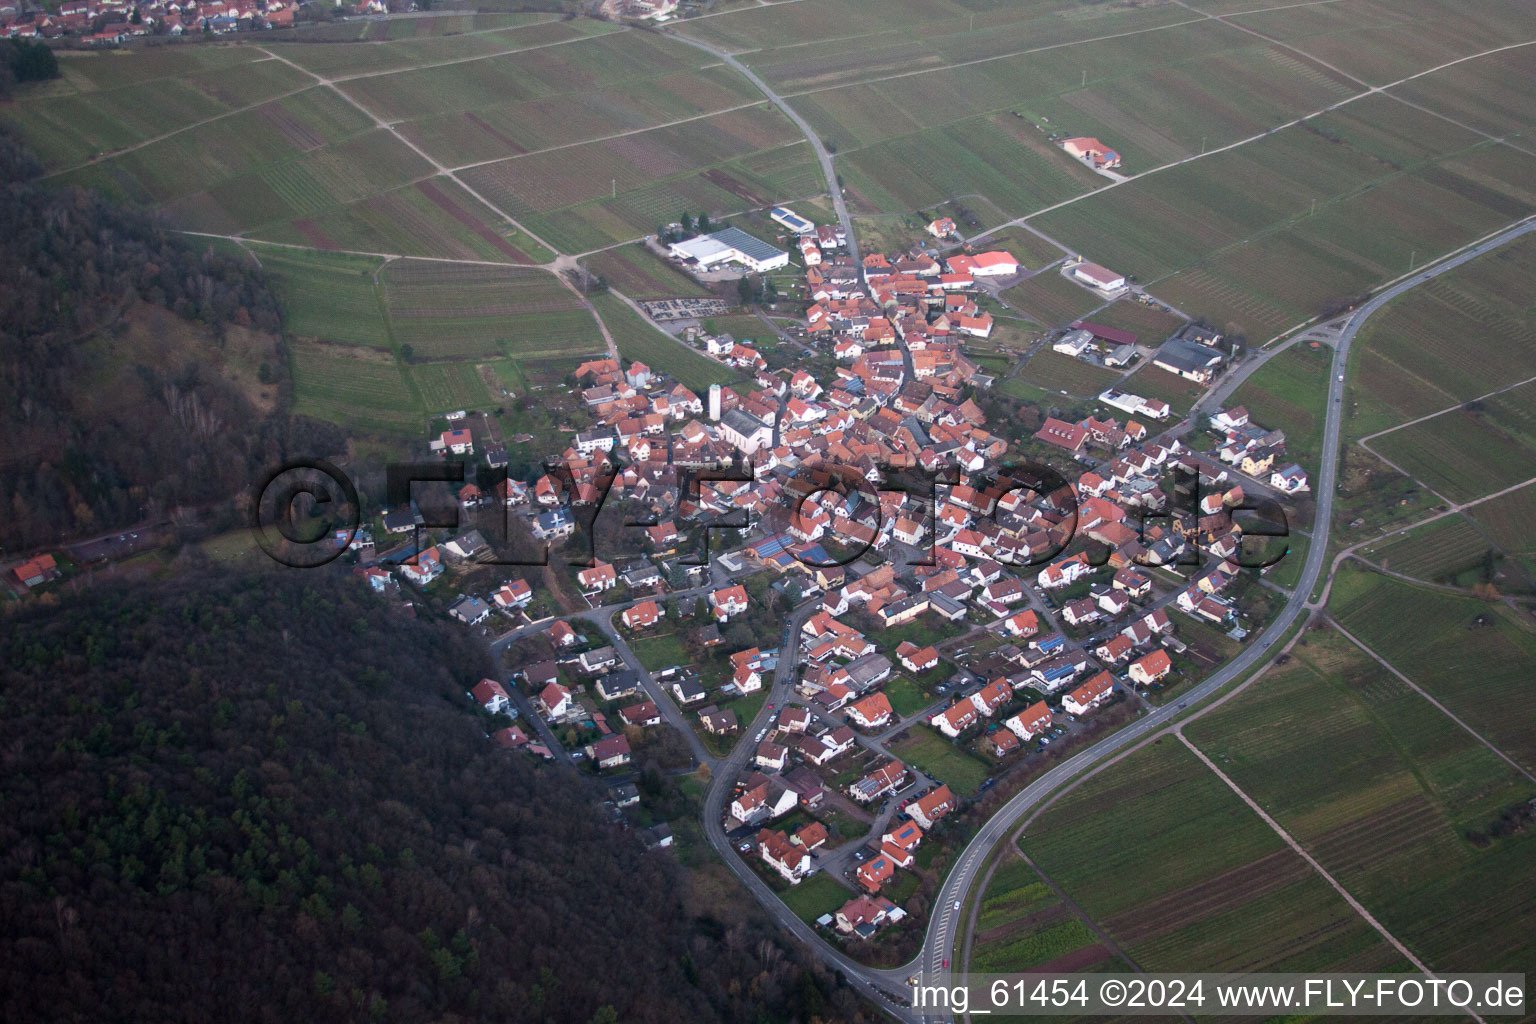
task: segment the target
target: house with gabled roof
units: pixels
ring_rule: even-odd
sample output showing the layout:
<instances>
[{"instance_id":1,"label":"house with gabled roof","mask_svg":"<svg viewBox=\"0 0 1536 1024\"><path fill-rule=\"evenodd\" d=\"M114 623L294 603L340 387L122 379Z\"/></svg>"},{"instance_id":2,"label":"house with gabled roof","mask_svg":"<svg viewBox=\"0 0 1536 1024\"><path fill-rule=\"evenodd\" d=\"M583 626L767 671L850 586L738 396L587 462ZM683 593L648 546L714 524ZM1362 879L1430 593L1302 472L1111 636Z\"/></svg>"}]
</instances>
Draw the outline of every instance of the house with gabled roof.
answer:
<instances>
[{"instance_id":1,"label":"house with gabled roof","mask_svg":"<svg viewBox=\"0 0 1536 1024\"><path fill-rule=\"evenodd\" d=\"M607 769L630 763L631 751L627 738L621 733L614 733L599 739L586 747L587 756L598 769Z\"/></svg>"},{"instance_id":2,"label":"house with gabled roof","mask_svg":"<svg viewBox=\"0 0 1536 1024\"><path fill-rule=\"evenodd\" d=\"M876 692L865 697L849 706L847 713L849 720L861 727L871 729L881 727L891 720L894 710L888 698L882 693Z\"/></svg>"},{"instance_id":3,"label":"house with gabled roof","mask_svg":"<svg viewBox=\"0 0 1536 1024\"><path fill-rule=\"evenodd\" d=\"M661 607L653 600L647 600L626 609L621 613L621 619L624 626L629 629L641 629L654 625L664 616Z\"/></svg>"},{"instance_id":4,"label":"house with gabled roof","mask_svg":"<svg viewBox=\"0 0 1536 1024\"><path fill-rule=\"evenodd\" d=\"M1130 678L1139 685L1148 685L1165 677L1172 669L1171 659L1165 650L1156 649L1131 664L1129 671Z\"/></svg>"},{"instance_id":5,"label":"house with gabled roof","mask_svg":"<svg viewBox=\"0 0 1536 1024\"><path fill-rule=\"evenodd\" d=\"M873 802L886 794L900 789L906 782L908 774L906 767L899 761L892 760L857 780L849 786L849 793L855 800L865 803Z\"/></svg>"},{"instance_id":6,"label":"house with gabled roof","mask_svg":"<svg viewBox=\"0 0 1536 1024\"><path fill-rule=\"evenodd\" d=\"M979 718L979 712L975 704L968 698L962 698L949 708L934 715L931 721L935 728L950 738L957 738L968 728L975 724Z\"/></svg>"},{"instance_id":7,"label":"house with gabled roof","mask_svg":"<svg viewBox=\"0 0 1536 1024\"><path fill-rule=\"evenodd\" d=\"M758 851L762 860L776 871L790 884L795 885L810 873L812 866L810 856L806 850L792 843L783 832L764 829L757 836Z\"/></svg>"},{"instance_id":8,"label":"house with gabled roof","mask_svg":"<svg viewBox=\"0 0 1536 1024\"><path fill-rule=\"evenodd\" d=\"M1051 710L1044 701L1037 701L1022 712L1006 720L1003 725L1021 740L1027 742L1044 733L1051 726L1053 718Z\"/></svg>"},{"instance_id":9,"label":"house with gabled roof","mask_svg":"<svg viewBox=\"0 0 1536 1024\"><path fill-rule=\"evenodd\" d=\"M1063 698L1062 706L1064 711L1074 715L1083 715L1108 701L1113 696L1113 679L1108 672L1100 672L1085 683L1075 689Z\"/></svg>"},{"instance_id":10,"label":"house with gabled roof","mask_svg":"<svg viewBox=\"0 0 1536 1024\"><path fill-rule=\"evenodd\" d=\"M556 720L561 719L571 712L574 707L572 692L559 683L550 683L538 695L537 702L547 717Z\"/></svg>"},{"instance_id":11,"label":"house with gabled roof","mask_svg":"<svg viewBox=\"0 0 1536 1024\"><path fill-rule=\"evenodd\" d=\"M492 713L508 712L511 708L511 700L509 695L502 684L495 679L483 678L471 689L471 696L487 710Z\"/></svg>"},{"instance_id":12,"label":"house with gabled roof","mask_svg":"<svg viewBox=\"0 0 1536 1024\"><path fill-rule=\"evenodd\" d=\"M958 801L948 786L944 783L910 804L907 809L909 816L925 831L933 828L934 824L957 808Z\"/></svg>"},{"instance_id":13,"label":"house with gabled roof","mask_svg":"<svg viewBox=\"0 0 1536 1024\"><path fill-rule=\"evenodd\" d=\"M882 853L861 865L856 872L856 877L860 885L870 893L875 893L895 875L896 867L893 861Z\"/></svg>"}]
</instances>

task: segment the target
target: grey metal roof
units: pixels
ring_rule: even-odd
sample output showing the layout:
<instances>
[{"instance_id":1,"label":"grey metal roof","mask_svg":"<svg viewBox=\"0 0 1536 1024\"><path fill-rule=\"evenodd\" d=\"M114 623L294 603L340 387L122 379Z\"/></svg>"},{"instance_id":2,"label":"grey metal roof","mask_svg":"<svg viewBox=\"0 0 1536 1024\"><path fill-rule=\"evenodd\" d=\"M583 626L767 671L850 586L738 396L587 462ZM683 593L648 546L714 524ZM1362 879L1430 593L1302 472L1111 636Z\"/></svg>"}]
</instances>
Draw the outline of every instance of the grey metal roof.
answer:
<instances>
[{"instance_id":1,"label":"grey metal roof","mask_svg":"<svg viewBox=\"0 0 1536 1024\"><path fill-rule=\"evenodd\" d=\"M727 227L712 234L711 238L738 251L744 255L756 261L764 261L783 254L783 251L735 227Z\"/></svg>"}]
</instances>

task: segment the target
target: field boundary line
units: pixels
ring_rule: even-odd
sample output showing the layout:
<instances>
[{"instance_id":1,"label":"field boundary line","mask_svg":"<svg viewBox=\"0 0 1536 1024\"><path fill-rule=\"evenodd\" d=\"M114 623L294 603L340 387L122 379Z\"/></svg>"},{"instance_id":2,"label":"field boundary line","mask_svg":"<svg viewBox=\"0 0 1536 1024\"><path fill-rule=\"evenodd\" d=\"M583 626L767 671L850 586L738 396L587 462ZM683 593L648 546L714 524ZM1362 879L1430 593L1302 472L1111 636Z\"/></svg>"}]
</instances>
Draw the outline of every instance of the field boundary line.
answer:
<instances>
[{"instance_id":1,"label":"field boundary line","mask_svg":"<svg viewBox=\"0 0 1536 1024\"><path fill-rule=\"evenodd\" d=\"M320 78L326 84L333 85L337 83L449 66L506 56L547 48L619 35L632 31L627 27L620 27L614 31L562 40L482 54L412 65L404 67L342 75L334 77L326 77L295 64L303 70ZM507 29L487 30L490 31L507 31ZM385 39L381 44L394 41ZM548 24L551 22L538 22L537 24ZM439 38L454 38L452 35ZM522 28L533 26L516 26ZM282 56L274 55L283 60Z\"/></svg>"},{"instance_id":2,"label":"field boundary line","mask_svg":"<svg viewBox=\"0 0 1536 1024\"><path fill-rule=\"evenodd\" d=\"M381 128L424 160L441 175L452 181L489 210L493 212L541 246L558 256L561 251L491 202L434 157L399 131L395 122L386 121L329 79L305 68L287 58L258 46L257 51L266 53L312 77L365 115Z\"/></svg>"},{"instance_id":3,"label":"field boundary line","mask_svg":"<svg viewBox=\"0 0 1536 1024\"><path fill-rule=\"evenodd\" d=\"M566 143L452 167L452 171L457 172L503 162L507 162L584 145L604 142L688 123L759 106L771 106L771 102L763 97L753 101L648 126Z\"/></svg>"},{"instance_id":4,"label":"field boundary line","mask_svg":"<svg viewBox=\"0 0 1536 1024\"><path fill-rule=\"evenodd\" d=\"M1311 866L1345 901L1353 909L1400 953L1422 973L1432 978L1437 976L1380 922L1354 897L1272 817L1184 735L1181 728L1175 728L1174 734L1205 766L1219 778L1266 824L1299 856ZM1481 1024L1486 1024L1475 1012L1468 1010L1468 1015Z\"/></svg>"},{"instance_id":5,"label":"field boundary line","mask_svg":"<svg viewBox=\"0 0 1536 1024\"><path fill-rule=\"evenodd\" d=\"M1536 381L1536 374L1525 379L1449 406L1445 408L1356 439L1363 447L1366 442L1385 435L1438 417L1465 407L1466 405L1498 395Z\"/></svg>"},{"instance_id":6,"label":"field boundary line","mask_svg":"<svg viewBox=\"0 0 1536 1024\"><path fill-rule=\"evenodd\" d=\"M1239 15L1212 15L1221 23L1245 32L1270 44L1287 50L1314 64L1360 85L1369 87L1370 83L1294 45L1247 26L1236 23L1229 19ZM1507 136L1495 136L1438 111L1400 96L1385 92L1388 98L1473 133L1503 144L1528 155L1536 156L1536 152L1525 149L1508 141ZM1201 10L1185 0L1172 0L1178 6L1194 11Z\"/></svg>"},{"instance_id":7,"label":"field boundary line","mask_svg":"<svg viewBox=\"0 0 1536 1024\"><path fill-rule=\"evenodd\" d=\"M1010 226L1016 226L1033 219L1158 173L1239 148L1376 94L1381 93L1424 76L1467 61L1514 49L1536 45L1536 38L1501 46L1462 57L1380 86L1373 86L1366 90L1269 128L1256 134L1128 176L1119 181L1112 181L1101 187L1047 206L969 237L964 241L974 243Z\"/></svg>"},{"instance_id":8,"label":"field boundary line","mask_svg":"<svg viewBox=\"0 0 1536 1024\"><path fill-rule=\"evenodd\" d=\"M1335 555L1330 565L1325 587L1315 600L1309 600L1306 605L1313 610L1323 609L1330 599L1333 582L1339 568L1346 560L1353 558L1374 567L1373 563L1357 554L1359 550L1420 528L1445 518L1461 514L1467 509L1504 496L1536 483L1536 477L1521 482L1461 504L1449 504L1445 511L1435 513L1390 532L1382 532L1372 537L1364 539L1341 550Z\"/></svg>"},{"instance_id":9,"label":"field boundary line","mask_svg":"<svg viewBox=\"0 0 1536 1024\"><path fill-rule=\"evenodd\" d=\"M1536 783L1536 775L1521 765L1474 729L1380 655L1347 630L1331 614L1326 618L1340 634L1459 726L1531 782Z\"/></svg>"},{"instance_id":10,"label":"field boundary line","mask_svg":"<svg viewBox=\"0 0 1536 1024\"><path fill-rule=\"evenodd\" d=\"M387 261L398 260L417 260L427 262L503 267L530 270L548 270L545 265L478 259L427 256L346 249L331 249L308 245L267 240L239 234L224 234L183 229L170 229L177 233L194 237L212 238L232 241L244 246L253 245L307 252L377 258Z\"/></svg>"},{"instance_id":11,"label":"field boundary line","mask_svg":"<svg viewBox=\"0 0 1536 1024\"><path fill-rule=\"evenodd\" d=\"M228 110L204 119L180 126L172 130L71 166L48 172L37 180L44 181L101 163L105 163L191 130L240 114L249 112L270 103L277 102L319 87L321 83L313 82L300 88L277 94L256 102ZM281 59L273 55L250 63L262 63Z\"/></svg>"}]
</instances>

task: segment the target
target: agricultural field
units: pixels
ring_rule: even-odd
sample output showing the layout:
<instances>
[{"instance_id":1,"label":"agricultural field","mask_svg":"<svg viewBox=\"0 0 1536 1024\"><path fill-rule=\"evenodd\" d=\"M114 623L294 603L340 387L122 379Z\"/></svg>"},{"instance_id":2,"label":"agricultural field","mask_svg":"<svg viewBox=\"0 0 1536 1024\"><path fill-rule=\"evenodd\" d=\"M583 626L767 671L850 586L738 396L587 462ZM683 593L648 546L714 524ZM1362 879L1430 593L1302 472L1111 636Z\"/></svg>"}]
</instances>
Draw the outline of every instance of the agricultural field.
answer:
<instances>
[{"instance_id":1,"label":"agricultural field","mask_svg":"<svg viewBox=\"0 0 1536 1024\"><path fill-rule=\"evenodd\" d=\"M1084 317L1106 302L1098 294L1076 284L1054 269L1047 269L1002 292L1000 297L1012 306L1047 327L1061 327Z\"/></svg>"},{"instance_id":2,"label":"agricultural field","mask_svg":"<svg viewBox=\"0 0 1536 1024\"><path fill-rule=\"evenodd\" d=\"M1067 355L1053 351L1047 347L1032 355L1019 372L1019 377L1049 390L1062 391L1077 397L1093 397L1118 380L1121 375L1119 371L1093 365Z\"/></svg>"},{"instance_id":3,"label":"agricultural field","mask_svg":"<svg viewBox=\"0 0 1536 1024\"><path fill-rule=\"evenodd\" d=\"M1361 555L1384 569L1426 581L1470 585L1479 581L1490 544L1473 521L1460 515L1445 518L1363 549Z\"/></svg>"},{"instance_id":4,"label":"agricultural field","mask_svg":"<svg viewBox=\"0 0 1536 1024\"><path fill-rule=\"evenodd\" d=\"M1517 8L1491 0L1462 3L1445 0L1342 0L1338 3L1282 10L1263 0L1220 0L1205 7L1214 12L1236 12L1239 24L1288 43L1378 87L1462 58L1530 36L1528 15ZM1269 8L1255 13L1239 13L1251 8Z\"/></svg>"},{"instance_id":5,"label":"agricultural field","mask_svg":"<svg viewBox=\"0 0 1536 1024\"><path fill-rule=\"evenodd\" d=\"M495 54L508 54L537 46L555 46L620 29L597 21L561 21L550 15L521 18L522 25L478 35L465 34L383 40L369 37L372 32L387 31L387 25L365 26L366 34L330 41L315 37L315 32L306 32L307 41L281 41L266 48L326 78L348 78L382 74L430 64ZM357 25L337 25L318 30L341 32L351 29L356 32Z\"/></svg>"},{"instance_id":6,"label":"agricultural field","mask_svg":"<svg viewBox=\"0 0 1536 1024\"><path fill-rule=\"evenodd\" d=\"M257 246L254 250L283 303L286 329L296 335L335 344L349 344L384 349L390 348L388 331L374 280L383 263L378 259Z\"/></svg>"},{"instance_id":7,"label":"agricultural field","mask_svg":"<svg viewBox=\"0 0 1536 1024\"><path fill-rule=\"evenodd\" d=\"M437 176L376 194L309 217L271 222L250 230L251 236L281 243L326 249L398 254L428 258L535 264L549 261L555 255L447 177Z\"/></svg>"},{"instance_id":8,"label":"agricultural field","mask_svg":"<svg viewBox=\"0 0 1536 1024\"><path fill-rule=\"evenodd\" d=\"M298 340L291 347L295 412L342 425L391 434L411 433L424 425L418 403L393 356L353 346L336 346Z\"/></svg>"},{"instance_id":9,"label":"agricultural field","mask_svg":"<svg viewBox=\"0 0 1536 1024\"><path fill-rule=\"evenodd\" d=\"M38 101L7 104L0 113L0 120L18 130L50 173L77 166L201 121L226 116L242 108L306 89L314 83L309 76L252 48L218 49L185 45L130 59L112 52L84 53L61 51L60 68L64 81L20 93L38 92Z\"/></svg>"},{"instance_id":10,"label":"agricultural field","mask_svg":"<svg viewBox=\"0 0 1536 1024\"><path fill-rule=\"evenodd\" d=\"M1322 430L1326 418L1327 384L1333 350L1326 348L1313 349L1299 343L1270 359L1250 376L1227 402L1228 407L1239 406L1247 409L1253 422L1266 428L1284 431L1286 440L1284 460L1298 463L1312 475L1316 473L1322 442Z\"/></svg>"},{"instance_id":11,"label":"agricultural field","mask_svg":"<svg viewBox=\"0 0 1536 1024\"><path fill-rule=\"evenodd\" d=\"M439 413L459 409L484 409L496 403L489 390L477 364L469 361L417 364L410 368L409 375L420 395L425 408L431 412Z\"/></svg>"},{"instance_id":12,"label":"agricultural field","mask_svg":"<svg viewBox=\"0 0 1536 1024\"><path fill-rule=\"evenodd\" d=\"M1135 277L1179 309L1231 325L1258 343L1317 313L1326 303L1354 295L1530 213L1536 206L1536 195L1528 187L1536 157L1499 145L1412 108L1375 95L1273 133L1251 143L1156 173L1034 218L1037 227L1094 255L1095 260Z\"/></svg>"},{"instance_id":13,"label":"agricultural field","mask_svg":"<svg viewBox=\"0 0 1536 1024\"><path fill-rule=\"evenodd\" d=\"M1169 404L1173 416L1183 416L1203 392L1202 387L1194 382L1156 366L1149 359L1118 387L1123 390L1149 398L1161 399Z\"/></svg>"},{"instance_id":14,"label":"agricultural field","mask_svg":"<svg viewBox=\"0 0 1536 1024\"><path fill-rule=\"evenodd\" d=\"M1136 333L1138 345L1154 348L1185 323L1183 319L1162 309L1146 305L1124 297L1093 313L1091 319L1093 323Z\"/></svg>"},{"instance_id":15,"label":"agricultural field","mask_svg":"<svg viewBox=\"0 0 1536 1024\"><path fill-rule=\"evenodd\" d=\"M1349 430L1358 437L1449 408L1536 375L1536 322L1527 285L1536 270L1536 237L1527 235L1482 255L1416 288L1376 313L1361 330L1351 352L1351 375L1360 409L1349 423Z\"/></svg>"},{"instance_id":16,"label":"agricultural field","mask_svg":"<svg viewBox=\"0 0 1536 1024\"><path fill-rule=\"evenodd\" d=\"M1465 502L1531 478L1536 461L1536 417L1531 400L1536 394L1536 381L1495 396L1374 438L1368 443L1373 450L1452 501Z\"/></svg>"},{"instance_id":17,"label":"agricultural field","mask_svg":"<svg viewBox=\"0 0 1536 1024\"><path fill-rule=\"evenodd\" d=\"M1467 514L1477 522L1491 542L1513 555L1529 557L1536 554L1536 531L1532 531L1531 524L1536 522L1536 489L1526 487L1467 510Z\"/></svg>"},{"instance_id":18,"label":"agricultural field","mask_svg":"<svg viewBox=\"0 0 1536 1024\"><path fill-rule=\"evenodd\" d=\"M641 243L604 250L585 261L589 271L602 276L610 286L637 300L683 297L702 297L710 295L709 291Z\"/></svg>"},{"instance_id":19,"label":"agricultural field","mask_svg":"<svg viewBox=\"0 0 1536 1024\"><path fill-rule=\"evenodd\" d=\"M902 761L948 785L960 797L970 797L990 772L987 764L926 725L914 725L908 731L908 738L890 745L891 753Z\"/></svg>"},{"instance_id":20,"label":"agricultural field","mask_svg":"<svg viewBox=\"0 0 1536 1024\"><path fill-rule=\"evenodd\" d=\"M1174 738L1165 737L1083 782L1035 820L1021 846L1051 878L1144 970L1378 970L1396 968L1399 958L1359 916L1216 776Z\"/></svg>"},{"instance_id":21,"label":"agricultural field","mask_svg":"<svg viewBox=\"0 0 1536 1024\"><path fill-rule=\"evenodd\" d=\"M1350 568L1338 573L1328 608L1342 625L1520 763L1536 766L1536 736L1528 726L1536 714L1536 692L1530 685L1530 666L1536 658L1536 628L1502 605L1407 584L1374 573Z\"/></svg>"},{"instance_id":22,"label":"agricultural field","mask_svg":"<svg viewBox=\"0 0 1536 1024\"><path fill-rule=\"evenodd\" d=\"M1104 180L1057 151L1031 126L1007 113L974 119L910 134L851 152L839 158L838 167L864 209L887 213L921 209L973 194L984 196L1009 218L1083 193L1104 184Z\"/></svg>"},{"instance_id":23,"label":"agricultural field","mask_svg":"<svg viewBox=\"0 0 1536 1024\"><path fill-rule=\"evenodd\" d=\"M563 251L581 254L649 234L691 209L728 213L796 197L782 192L779 180L813 159L797 128L778 111L761 105L622 136L474 166L462 172L461 178L490 202ZM786 161L759 172L750 171L741 159L754 154L786 156Z\"/></svg>"},{"instance_id":24,"label":"agricultural field","mask_svg":"<svg viewBox=\"0 0 1536 1024\"><path fill-rule=\"evenodd\" d=\"M1536 963L1528 940L1536 882L1528 868L1536 843L1536 832L1497 836L1489 828L1503 812L1532 798L1536 786L1337 633L1310 632L1290 661L1230 702L1185 727L1192 740L1259 803L1388 929L1435 970L1531 970ZM1431 631L1431 644L1466 625L1413 614L1415 603L1399 592L1392 603L1393 613ZM1410 676L1479 729L1479 720L1466 716L1429 667L1409 660ZM1506 704L1505 721L1517 713Z\"/></svg>"},{"instance_id":25,"label":"agricultural field","mask_svg":"<svg viewBox=\"0 0 1536 1024\"><path fill-rule=\"evenodd\" d=\"M614 338L620 353L627 360L640 360L660 372L666 373L696 392L702 392L712 383L727 384L741 379L740 372L691 349L680 341L670 337L612 294L600 294L592 298L593 305Z\"/></svg>"},{"instance_id":26,"label":"agricultural field","mask_svg":"<svg viewBox=\"0 0 1536 1024\"><path fill-rule=\"evenodd\" d=\"M604 342L590 313L582 305L581 299L551 273L490 265L462 265L405 260L393 262L379 275L396 342L411 345L416 357L431 359L500 354L529 357L567 354L572 358L604 350Z\"/></svg>"}]
</instances>

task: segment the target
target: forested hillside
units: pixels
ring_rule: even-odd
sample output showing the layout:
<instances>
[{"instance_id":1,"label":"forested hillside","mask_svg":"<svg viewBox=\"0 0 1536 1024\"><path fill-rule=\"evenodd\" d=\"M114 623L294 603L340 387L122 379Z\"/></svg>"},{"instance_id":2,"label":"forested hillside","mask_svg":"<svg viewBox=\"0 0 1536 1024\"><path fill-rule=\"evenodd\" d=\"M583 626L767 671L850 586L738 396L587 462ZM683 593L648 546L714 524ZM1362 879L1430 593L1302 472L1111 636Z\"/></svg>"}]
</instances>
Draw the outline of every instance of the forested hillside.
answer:
<instances>
[{"instance_id":1,"label":"forested hillside","mask_svg":"<svg viewBox=\"0 0 1536 1024\"><path fill-rule=\"evenodd\" d=\"M590 785L568 771L499 749L483 737L488 719L466 709L464 689L489 668L484 651L456 631L404 618L353 585L291 570L233 579L183 574L170 584L93 588L62 606L15 614L0 632L0 718L11 725L0 748L0 1019L11 1021L572 1021L679 1022L855 1019L859 1006L847 990L728 906L739 894L725 893L706 919L687 909L688 882L669 854L644 852L634 836L601 822Z\"/></svg>"},{"instance_id":2,"label":"forested hillside","mask_svg":"<svg viewBox=\"0 0 1536 1024\"><path fill-rule=\"evenodd\" d=\"M54 189L37 180L34 160L9 136L0 131L0 437L0 489L6 503L0 515L0 547L14 550L153 517L170 507L206 503L241 491L288 446L294 425L278 415L287 362L279 339L280 311L255 264L207 251L143 214L123 210L80 188Z\"/></svg>"}]
</instances>

